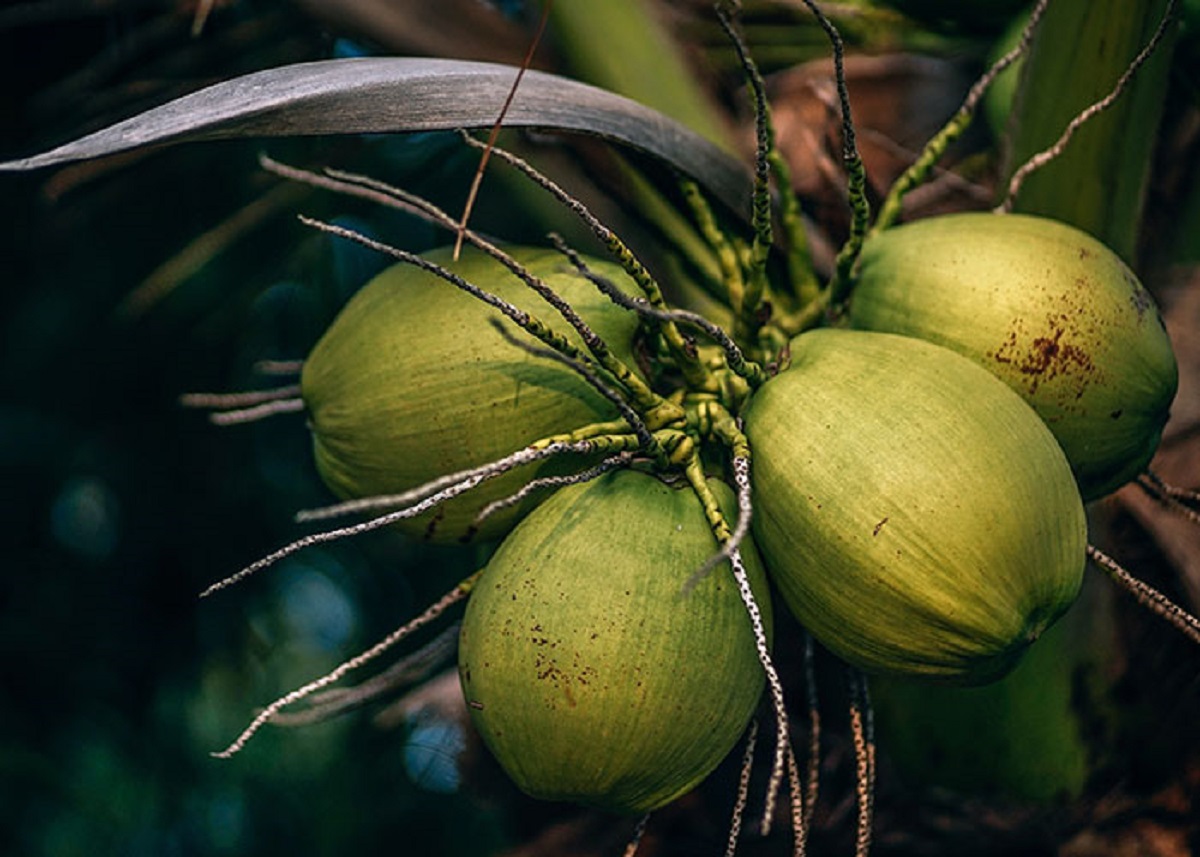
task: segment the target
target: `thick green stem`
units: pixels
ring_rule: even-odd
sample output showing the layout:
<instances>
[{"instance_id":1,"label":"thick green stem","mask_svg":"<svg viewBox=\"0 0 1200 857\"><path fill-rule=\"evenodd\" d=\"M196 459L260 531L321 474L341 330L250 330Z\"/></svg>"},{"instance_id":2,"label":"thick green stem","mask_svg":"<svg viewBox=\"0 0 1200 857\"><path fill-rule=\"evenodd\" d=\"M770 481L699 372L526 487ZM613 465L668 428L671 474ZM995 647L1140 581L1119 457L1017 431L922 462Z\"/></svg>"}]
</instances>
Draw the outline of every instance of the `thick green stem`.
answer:
<instances>
[{"instance_id":1,"label":"thick green stem","mask_svg":"<svg viewBox=\"0 0 1200 857\"><path fill-rule=\"evenodd\" d=\"M812 262L807 232L803 219L799 200L792 188L791 171L786 161L774 146L768 154L768 163L779 193L780 219L787 241L787 266L790 294L794 295L801 307L816 298L820 291L820 284Z\"/></svg>"},{"instance_id":2,"label":"thick green stem","mask_svg":"<svg viewBox=\"0 0 1200 857\"><path fill-rule=\"evenodd\" d=\"M732 534L732 530L720 509L717 499L708 485L701 461L699 453L695 451L686 464L685 473L692 488L700 502L705 515L711 529L718 542L723 544L728 541Z\"/></svg>"},{"instance_id":3,"label":"thick green stem","mask_svg":"<svg viewBox=\"0 0 1200 857\"><path fill-rule=\"evenodd\" d=\"M679 186L685 201L692 213L699 231L718 263L723 287L720 297L732 308L734 295L739 303L744 290L741 262L737 251L719 225L715 214L696 182L690 178L680 177Z\"/></svg>"}]
</instances>

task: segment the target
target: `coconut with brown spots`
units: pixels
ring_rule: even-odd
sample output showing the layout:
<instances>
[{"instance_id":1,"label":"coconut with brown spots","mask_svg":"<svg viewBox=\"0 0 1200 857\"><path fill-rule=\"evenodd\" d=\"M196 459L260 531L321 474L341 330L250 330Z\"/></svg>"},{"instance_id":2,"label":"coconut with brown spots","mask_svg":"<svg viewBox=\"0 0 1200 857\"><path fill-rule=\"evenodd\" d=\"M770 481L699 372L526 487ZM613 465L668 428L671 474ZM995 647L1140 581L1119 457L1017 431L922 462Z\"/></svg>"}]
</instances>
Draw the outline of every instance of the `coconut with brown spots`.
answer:
<instances>
[{"instance_id":1,"label":"coconut with brown spots","mask_svg":"<svg viewBox=\"0 0 1200 857\"><path fill-rule=\"evenodd\" d=\"M952 351L915 338L869 332L821 328L791 340L792 365L762 386L745 410L745 429L753 449L754 533L772 579L788 607L823 644L845 660L869 672L909 675L965 685L995 680L1013 667L1030 644L1075 600L1081 581L1087 540L1084 509L1065 456L1045 425L1019 396L986 371Z\"/></svg>"},{"instance_id":2,"label":"coconut with brown spots","mask_svg":"<svg viewBox=\"0 0 1200 857\"><path fill-rule=\"evenodd\" d=\"M1145 467L1157 447L1177 385L1177 365L1155 302L1126 264L1108 248L1082 231L1049 219L1024 215L972 213L929 218L882 232L865 243L850 306L850 321L856 328L904 334L942 344L976 361L1021 394L1043 418L1067 454L1085 500L1102 496L1132 478Z\"/></svg>"},{"instance_id":3,"label":"coconut with brown spots","mask_svg":"<svg viewBox=\"0 0 1200 857\"><path fill-rule=\"evenodd\" d=\"M622 812L643 813L667 803L694 787L718 765L746 728L765 684L752 630L728 562L696 581L692 578L718 547L700 504L685 481L672 486L649 474L626 470L560 490L530 514L501 544L471 595L461 629L459 666L463 689L474 722L488 747L520 788L538 798L579 802ZM741 544L748 576L769 628L769 596L765 575L751 541ZM732 518L737 507L726 485L709 480L724 512Z\"/></svg>"}]
</instances>

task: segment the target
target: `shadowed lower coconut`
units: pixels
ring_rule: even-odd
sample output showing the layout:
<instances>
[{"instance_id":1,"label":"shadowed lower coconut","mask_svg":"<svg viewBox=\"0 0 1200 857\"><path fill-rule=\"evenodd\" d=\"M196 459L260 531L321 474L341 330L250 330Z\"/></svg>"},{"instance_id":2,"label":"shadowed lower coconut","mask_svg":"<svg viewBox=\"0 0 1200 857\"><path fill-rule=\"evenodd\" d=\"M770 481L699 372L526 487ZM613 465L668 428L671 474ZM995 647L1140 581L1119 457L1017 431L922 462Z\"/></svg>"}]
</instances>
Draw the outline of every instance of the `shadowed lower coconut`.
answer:
<instances>
[{"instance_id":1,"label":"shadowed lower coconut","mask_svg":"<svg viewBox=\"0 0 1200 857\"><path fill-rule=\"evenodd\" d=\"M652 475L619 470L595 481L559 490L521 522L502 543L472 593L462 625L459 662L462 684L474 723L499 762L521 789L538 798L574 801L634 814L649 811L690 790L715 768L747 726L764 684L751 626L727 562L685 591L689 578L718 547L697 499L687 486L668 486ZM742 543L748 574L768 625L770 616L766 579L751 542ZM728 516L737 510L730 491L722 484L710 482Z\"/></svg>"},{"instance_id":2,"label":"shadowed lower coconut","mask_svg":"<svg viewBox=\"0 0 1200 857\"><path fill-rule=\"evenodd\" d=\"M1086 536L1083 506L1064 455L1042 421L1007 386L966 358L921 340L887 334L818 329L791 340L792 365L757 391L745 414L745 428L753 449L754 533L770 573L791 610L830 650L864 670L922 676L963 683L981 683L1000 676L1077 595L1085 559Z\"/></svg>"},{"instance_id":3,"label":"shadowed lower coconut","mask_svg":"<svg viewBox=\"0 0 1200 857\"><path fill-rule=\"evenodd\" d=\"M335 494L345 499L405 492L438 477L494 461L538 439L618 416L610 404L567 366L526 353L506 340L488 321L502 316L499 311L431 274L402 263L381 273L350 300L305 361L302 384L318 471ZM632 343L638 324L635 315L614 305L553 250L509 247L508 252L566 299L623 361L633 366ZM561 471L557 463L523 466L441 507L438 511L397 525L411 533L442 542L464 538L477 511L489 501L509 495L537 476ZM469 247L455 263L448 248L425 255L461 277L534 314L582 346L575 332L531 289L487 255ZM532 505L532 501L489 518L480 531L481 538L501 535ZM618 267L600 260L588 260L594 271L622 285L630 282ZM518 336L533 340L509 325Z\"/></svg>"},{"instance_id":4,"label":"shadowed lower coconut","mask_svg":"<svg viewBox=\"0 0 1200 857\"><path fill-rule=\"evenodd\" d=\"M1177 385L1177 365L1155 302L1126 265L1107 247L1081 231L1044 217L972 213L929 218L882 232L865 243L850 308L851 324L857 328L904 334L942 344L976 361L1021 394L1043 418L1066 452L1085 500L1102 496L1132 478L1146 466L1157 447Z\"/></svg>"}]
</instances>

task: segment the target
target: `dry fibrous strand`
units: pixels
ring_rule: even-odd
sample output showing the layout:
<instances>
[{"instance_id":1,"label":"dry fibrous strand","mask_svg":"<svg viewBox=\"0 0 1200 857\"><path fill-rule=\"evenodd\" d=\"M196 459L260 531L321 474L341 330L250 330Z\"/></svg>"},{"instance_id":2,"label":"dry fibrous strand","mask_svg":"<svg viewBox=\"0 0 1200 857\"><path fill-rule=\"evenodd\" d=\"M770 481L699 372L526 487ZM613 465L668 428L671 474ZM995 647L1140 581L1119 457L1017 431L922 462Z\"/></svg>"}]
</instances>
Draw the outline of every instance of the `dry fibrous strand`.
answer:
<instances>
[{"instance_id":1,"label":"dry fibrous strand","mask_svg":"<svg viewBox=\"0 0 1200 857\"><path fill-rule=\"evenodd\" d=\"M477 572L459 583L445 595L412 620L389 634L373 646L356 656L346 661L327 674L279 698L263 709L228 747L211 755L217 758L229 758L239 752L261 727L267 724L283 709L333 684L352 671L365 665L394 647L415 632L441 617L445 611L467 597L481 574Z\"/></svg>"},{"instance_id":2,"label":"dry fibrous strand","mask_svg":"<svg viewBox=\"0 0 1200 857\"><path fill-rule=\"evenodd\" d=\"M1117 584L1128 592L1141 605L1174 627L1195 643L1200 644L1200 619L1173 602L1168 596L1131 574L1115 560L1089 543L1087 547L1087 556Z\"/></svg>"},{"instance_id":3,"label":"dry fibrous strand","mask_svg":"<svg viewBox=\"0 0 1200 857\"><path fill-rule=\"evenodd\" d=\"M457 475L458 479L417 501L388 513L358 524L312 534L293 541L205 589L201 594L202 598L233 585L299 551L312 546L373 531L407 518L415 517L474 488L483 482L501 475L520 465L568 452L587 454L594 450L594 444L588 440L574 444L552 444L543 448L521 450L505 458Z\"/></svg>"},{"instance_id":4,"label":"dry fibrous strand","mask_svg":"<svg viewBox=\"0 0 1200 857\"><path fill-rule=\"evenodd\" d=\"M757 717L751 721L746 736L734 806L732 811L728 835L725 857L733 857L740 837L746 808L748 803L750 782L759 727Z\"/></svg>"},{"instance_id":5,"label":"dry fibrous strand","mask_svg":"<svg viewBox=\"0 0 1200 857\"><path fill-rule=\"evenodd\" d=\"M855 845L855 857L867 857L872 839L875 790L875 758L876 752L872 711L865 676L848 666L846 672L849 700L849 715L855 759L857 810Z\"/></svg>"},{"instance_id":6,"label":"dry fibrous strand","mask_svg":"<svg viewBox=\"0 0 1200 857\"><path fill-rule=\"evenodd\" d=\"M1195 508L1195 504L1200 501L1200 496L1193 490L1180 488L1166 483L1152 471L1148 469L1137 477L1135 481L1138 487L1148 495L1162 504L1172 512L1195 524L1200 524L1200 512Z\"/></svg>"},{"instance_id":7,"label":"dry fibrous strand","mask_svg":"<svg viewBox=\"0 0 1200 857\"><path fill-rule=\"evenodd\" d=\"M385 698L423 681L453 656L456 647L459 624L455 622L443 630L431 641L418 649L401 657L389 667L358 685L341 688L332 688L312 694L306 698L309 707L295 712L276 712L271 721L272 725L297 727L325 721Z\"/></svg>"},{"instance_id":8,"label":"dry fibrous strand","mask_svg":"<svg viewBox=\"0 0 1200 857\"><path fill-rule=\"evenodd\" d=\"M516 504L534 492L550 488L556 488L579 484L594 479L615 468L628 466L635 460L631 453L620 453L605 459L594 467L570 475L544 477L533 480L513 494L495 501L481 509L475 520L476 526L499 510Z\"/></svg>"}]
</instances>

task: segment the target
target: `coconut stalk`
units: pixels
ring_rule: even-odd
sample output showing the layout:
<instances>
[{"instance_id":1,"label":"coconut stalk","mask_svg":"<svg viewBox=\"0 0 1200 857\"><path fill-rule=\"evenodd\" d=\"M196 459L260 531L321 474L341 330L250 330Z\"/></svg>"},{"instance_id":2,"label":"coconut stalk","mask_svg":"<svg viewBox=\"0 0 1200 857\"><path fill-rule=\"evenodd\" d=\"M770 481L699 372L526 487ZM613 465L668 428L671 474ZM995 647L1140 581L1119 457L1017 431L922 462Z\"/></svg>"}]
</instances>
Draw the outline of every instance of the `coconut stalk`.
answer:
<instances>
[{"instance_id":1,"label":"coconut stalk","mask_svg":"<svg viewBox=\"0 0 1200 857\"><path fill-rule=\"evenodd\" d=\"M1089 578L1079 600L1059 623L1051 627L1009 675L991 685L969 688L945 687L893 677L877 677L871 685L883 745L903 778L913 784L949 788L963 792L1040 802L1079 797L1097 757L1085 738L1085 722L1075 714L1082 690L1089 704L1103 704L1094 695L1110 681L1097 662L1089 664L1077 675L1073 659L1062 656L1064 651L1111 650L1113 644L1094 615L1111 609L1114 592L1103 581Z\"/></svg>"},{"instance_id":2,"label":"coconut stalk","mask_svg":"<svg viewBox=\"0 0 1200 857\"><path fill-rule=\"evenodd\" d=\"M1025 181L1013 202L1016 211L1057 218L1091 233L1132 265L1136 260L1138 238L1177 27L1173 28L1114 104L1081 127L1060 155ZM1087 3L1051 3L1022 67L1022 76L1008 124L1006 180L1030 157L1053 146L1070 121L1087 107L1105 97L1155 31L1163 17L1168 0L1097 0Z\"/></svg>"}]
</instances>

